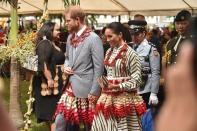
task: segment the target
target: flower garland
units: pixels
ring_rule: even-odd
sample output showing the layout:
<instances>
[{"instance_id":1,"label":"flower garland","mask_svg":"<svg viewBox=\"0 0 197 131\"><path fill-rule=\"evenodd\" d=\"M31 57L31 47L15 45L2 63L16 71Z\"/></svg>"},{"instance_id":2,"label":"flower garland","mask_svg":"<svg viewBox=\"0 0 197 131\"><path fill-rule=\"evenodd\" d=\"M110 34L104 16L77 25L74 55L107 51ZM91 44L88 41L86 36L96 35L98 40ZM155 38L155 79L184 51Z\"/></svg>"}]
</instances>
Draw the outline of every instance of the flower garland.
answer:
<instances>
[{"instance_id":1,"label":"flower garland","mask_svg":"<svg viewBox=\"0 0 197 131\"><path fill-rule=\"evenodd\" d=\"M117 54L115 58L110 62L109 61L111 55L113 51L113 49L112 47L108 53L107 53L104 61L104 65L112 67L115 66L115 63L117 59L123 58L124 55L127 50L128 46L127 44L124 44L121 48L119 52Z\"/></svg>"},{"instance_id":2,"label":"flower garland","mask_svg":"<svg viewBox=\"0 0 197 131\"><path fill-rule=\"evenodd\" d=\"M31 78L29 88L28 95L29 93L29 98L30 99L26 100L27 107L27 111L24 115L25 120L24 121L25 126L24 124L24 130L27 131L28 131L32 123L31 117L32 111L33 113L33 109L32 106L33 108L33 103L35 100L35 98L33 96L33 89L32 84L33 76L31 76Z\"/></svg>"},{"instance_id":3,"label":"flower garland","mask_svg":"<svg viewBox=\"0 0 197 131\"><path fill-rule=\"evenodd\" d=\"M11 57L15 57L16 58L23 64L27 56L31 55L35 53L35 39L37 34L37 30L36 32L32 31L29 32L26 32L28 33L18 35L18 42L17 40L16 44L10 44L1 45L0 48L0 66L2 66L5 62L9 61ZM42 25L49 17L48 11L44 12L42 17L41 18L37 23L38 30L40 29ZM7 40L9 44L9 40L10 39L4 39L5 41Z\"/></svg>"},{"instance_id":4,"label":"flower garland","mask_svg":"<svg viewBox=\"0 0 197 131\"><path fill-rule=\"evenodd\" d=\"M70 44L74 47L76 48L84 39L90 35L90 31L91 32L93 31L89 28L86 28L81 35L77 38L75 38L75 34L72 34L71 38L70 39Z\"/></svg>"}]
</instances>

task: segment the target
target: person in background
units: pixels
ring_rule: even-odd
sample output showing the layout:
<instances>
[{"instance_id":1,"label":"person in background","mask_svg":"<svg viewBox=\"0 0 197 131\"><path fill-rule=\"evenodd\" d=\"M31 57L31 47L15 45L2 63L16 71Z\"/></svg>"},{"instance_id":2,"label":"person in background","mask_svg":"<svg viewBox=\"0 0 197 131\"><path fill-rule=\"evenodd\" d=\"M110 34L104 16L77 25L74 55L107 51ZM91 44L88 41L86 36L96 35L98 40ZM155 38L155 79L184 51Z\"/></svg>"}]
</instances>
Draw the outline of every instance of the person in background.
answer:
<instances>
[{"instance_id":1,"label":"person in background","mask_svg":"<svg viewBox=\"0 0 197 131\"><path fill-rule=\"evenodd\" d=\"M177 35L169 40L170 41L166 44L165 53L164 55L163 53L162 62L162 70L160 84L161 86L165 87L165 78L167 74L167 68L172 65L175 64L176 64L176 58L178 55L180 46L182 45L183 41L191 38L189 31L188 33L189 26L189 22L191 17L191 13L190 12L186 10L181 10L183 11L178 12L175 18L174 23L175 21L175 28L177 33L178 31L178 35ZM172 34L170 35L174 35L175 31L174 31L170 33ZM165 99L165 94L163 94L163 95Z\"/></svg>"},{"instance_id":2,"label":"person in background","mask_svg":"<svg viewBox=\"0 0 197 131\"><path fill-rule=\"evenodd\" d=\"M59 38L59 27L60 26L55 23L51 22L46 22L48 23L44 23L44 24L38 32L37 35L36 44L36 53L38 56L38 72L34 75L33 80L33 92L35 100L34 107L34 112L37 119L37 122L46 122L50 125L53 125L52 118L53 114L55 113L56 105L62 93L63 84L63 80L61 67L64 63L65 58L64 54L60 49L59 47L55 45L54 41L58 36ZM51 129L53 128L52 126Z\"/></svg>"},{"instance_id":3,"label":"person in background","mask_svg":"<svg viewBox=\"0 0 197 131\"><path fill-rule=\"evenodd\" d=\"M179 55L177 56L176 63L168 67L166 78L166 99L159 115L156 121L156 131L196 131L197 129L196 120L197 122L197 101L196 103L197 97L197 68L196 70L197 62L197 17L195 17L190 20L190 24L188 32L193 36L191 38L184 41L183 42L179 49Z\"/></svg>"},{"instance_id":4,"label":"person in background","mask_svg":"<svg viewBox=\"0 0 197 131\"><path fill-rule=\"evenodd\" d=\"M153 29L152 33L151 31L151 35L150 40L146 39L150 42L151 42L160 54L161 56L161 46L160 48L161 44L160 46L160 41L158 37L158 33L160 32L159 28L155 29ZM141 21L146 21L145 16L141 14L135 14L134 16L134 20ZM147 28L146 26L145 28Z\"/></svg>"},{"instance_id":5,"label":"person in background","mask_svg":"<svg viewBox=\"0 0 197 131\"><path fill-rule=\"evenodd\" d=\"M176 57L178 56L179 48L183 41L191 37L188 31L189 23L190 17L191 19L191 14L190 12L186 10L183 10L179 12L178 13L176 16L174 22L175 20L175 27L178 33L178 36L175 37L171 39L168 43L166 47L166 65L167 67L171 65L176 63Z\"/></svg>"},{"instance_id":6,"label":"person in background","mask_svg":"<svg viewBox=\"0 0 197 131\"><path fill-rule=\"evenodd\" d=\"M55 131L66 131L64 130L71 131L89 131L91 127L94 113L95 109L94 108L97 100L101 93L101 89L97 81L98 78L102 75L103 71L103 61L104 57L103 48L103 44L99 36L95 34L92 30L85 25L85 14L83 10L78 6L71 6L65 11L66 25L68 30L70 34L67 40L66 54L66 58L64 66L64 72L68 77L68 82L62 95L58 103L55 115L54 114L55 122Z\"/></svg>"},{"instance_id":7,"label":"person in background","mask_svg":"<svg viewBox=\"0 0 197 131\"><path fill-rule=\"evenodd\" d=\"M160 39L161 35L160 37L161 32L159 28L154 28L156 29L152 29L151 33L152 31L152 35L150 39L150 42L154 44L156 48L160 55L160 60L162 57L161 44L161 40Z\"/></svg>"},{"instance_id":8,"label":"person in background","mask_svg":"<svg viewBox=\"0 0 197 131\"><path fill-rule=\"evenodd\" d=\"M132 20L127 23L129 24L133 34L134 49L140 57L140 61L142 66L142 84L138 91L139 94L142 95L143 98L148 108L150 104L156 105L158 104L158 99L157 94L159 89L160 71L160 55L157 50L152 43L149 43L146 39L146 25L147 25L146 21L136 20Z\"/></svg>"},{"instance_id":9,"label":"person in background","mask_svg":"<svg viewBox=\"0 0 197 131\"><path fill-rule=\"evenodd\" d=\"M107 77L103 76L98 80L102 88L101 96L99 98L96 105L96 110L93 122L91 131L112 131L133 130L139 131L141 130L139 117L146 111L145 104L143 101L142 97L137 94L137 89L140 85L141 79L141 67L139 58L135 51L130 47L129 47L125 41L125 35L124 37L125 27L121 23L117 22L112 22L107 26L105 30L105 34L107 41L110 45L110 49L108 49L105 58L104 62L107 73Z\"/></svg>"},{"instance_id":10,"label":"person in background","mask_svg":"<svg viewBox=\"0 0 197 131\"><path fill-rule=\"evenodd\" d=\"M62 51L63 52L65 53L66 51L66 43L69 33L66 31L64 31L63 28L60 32L59 37L55 42L56 44Z\"/></svg>"},{"instance_id":11,"label":"person in background","mask_svg":"<svg viewBox=\"0 0 197 131\"><path fill-rule=\"evenodd\" d=\"M145 21L145 16L141 14L135 14L134 16L134 20Z\"/></svg>"}]
</instances>

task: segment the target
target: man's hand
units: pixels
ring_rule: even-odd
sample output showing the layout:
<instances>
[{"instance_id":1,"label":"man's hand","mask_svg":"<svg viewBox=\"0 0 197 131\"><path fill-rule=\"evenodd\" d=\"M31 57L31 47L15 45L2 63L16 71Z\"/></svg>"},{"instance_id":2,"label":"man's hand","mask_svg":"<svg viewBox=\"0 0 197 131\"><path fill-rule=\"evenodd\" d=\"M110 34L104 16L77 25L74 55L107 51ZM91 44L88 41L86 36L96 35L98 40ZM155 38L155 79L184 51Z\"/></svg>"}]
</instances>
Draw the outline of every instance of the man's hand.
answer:
<instances>
[{"instance_id":1,"label":"man's hand","mask_svg":"<svg viewBox=\"0 0 197 131\"><path fill-rule=\"evenodd\" d=\"M88 97L89 102L91 102L95 104L96 104L97 101L99 97L91 94L89 94Z\"/></svg>"},{"instance_id":2,"label":"man's hand","mask_svg":"<svg viewBox=\"0 0 197 131\"><path fill-rule=\"evenodd\" d=\"M72 71L71 67L66 67L64 68L64 72L66 75L70 75L74 74L73 69Z\"/></svg>"}]
</instances>

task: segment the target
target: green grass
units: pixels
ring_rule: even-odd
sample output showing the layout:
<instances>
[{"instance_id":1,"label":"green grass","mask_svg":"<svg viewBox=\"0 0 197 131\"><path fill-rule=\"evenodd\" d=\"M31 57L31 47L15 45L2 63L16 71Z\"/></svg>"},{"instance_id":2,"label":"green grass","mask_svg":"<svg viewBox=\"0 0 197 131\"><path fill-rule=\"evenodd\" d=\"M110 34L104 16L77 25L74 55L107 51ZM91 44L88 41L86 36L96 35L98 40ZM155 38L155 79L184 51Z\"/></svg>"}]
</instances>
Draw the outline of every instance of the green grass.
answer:
<instances>
[{"instance_id":1,"label":"green grass","mask_svg":"<svg viewBox=\"0 0 197 131\"><path fill-rule=\"evenodd\" d=\"M29 86L29 81L22 81L21 79L20 84L20 101L22 114L24 114L27 110L26 100L29 98L29 95L27 94ZM5 87L3 93L3 97L5 101L5 103L8 109L9 105L9 99L10 89L9 91L10 85L10 80L9 78L5 78L4 81ZM40 124L36 123L36 117L35 119L34 115L32 115L32 129L28 130L31 131L47 131L48 129L47 130L47 125L43 123Z\"/></svg>"}]
</instances>

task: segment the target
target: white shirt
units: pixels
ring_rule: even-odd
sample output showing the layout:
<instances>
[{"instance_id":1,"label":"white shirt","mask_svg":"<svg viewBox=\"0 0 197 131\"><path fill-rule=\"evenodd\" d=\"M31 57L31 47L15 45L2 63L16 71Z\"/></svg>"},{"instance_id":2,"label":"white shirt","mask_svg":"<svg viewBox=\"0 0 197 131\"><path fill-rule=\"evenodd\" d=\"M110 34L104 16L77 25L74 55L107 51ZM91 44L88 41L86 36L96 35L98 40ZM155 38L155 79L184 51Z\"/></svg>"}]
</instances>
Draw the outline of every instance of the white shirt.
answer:
<instances>
[{"instance_id":1,"label":"white shirt","mask_svg":"<svg viewBox=\"0 0 197 131\"><path fill-rule=\"evenodd\" d=\"M86 25L84 25L75 35L75 37L80 37L85 30L86 29ZM74 48L73 49L73 60L75 58L75 54L77 50L77 47L76 47Z\"/></svg>"},{"instance_id":2,"label":"white shirt","mask_svg":"<svg viewBox=\"0 0 197 131\"><path fill-rule=\"evenodd\" d=\"M76 38L77 37L81 36L85 29L86 29L86 25L85 25L76 33L75 34ZM75 58L76 50L77 52L77 47L75 48L71 48L73 51L73 60ZM65 60L64 66L65 68L69 66L69 64L68 60Z\"/></svg>"}]
</instances>

